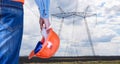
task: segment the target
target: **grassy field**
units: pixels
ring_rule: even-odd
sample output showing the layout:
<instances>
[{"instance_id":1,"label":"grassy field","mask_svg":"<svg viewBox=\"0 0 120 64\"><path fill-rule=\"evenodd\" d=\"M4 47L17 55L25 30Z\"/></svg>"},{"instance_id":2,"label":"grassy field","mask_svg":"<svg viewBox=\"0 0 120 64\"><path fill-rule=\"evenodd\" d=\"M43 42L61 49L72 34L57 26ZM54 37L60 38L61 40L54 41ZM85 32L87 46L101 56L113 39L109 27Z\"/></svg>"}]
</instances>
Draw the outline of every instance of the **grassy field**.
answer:
<instances>
[{"instance_id":1,"label":"grassy field","mask_svg":"<svg viewBox=\"0 0 120 64\"><path fill-rule=\"evenodd\" d=\"M19 64L120 64L120 56L87 56L73 57L54 57L47 59L41 59L37 57L33 57L30 61L27 56L25 57L20 57L20 61Z\"/></svg>"},{"instance_id":2,"label":"grassy field","mask_svg":"<svg viewBox=\"0 0 120 64\"><path fill-rule=\"evenodd\" d=\"M120 64L120 60L116 60L114 61L81 61L69 62L62 62L56 63L58 62L52 63L23 63L26 64Z\"/></svg>"}]
</instances>

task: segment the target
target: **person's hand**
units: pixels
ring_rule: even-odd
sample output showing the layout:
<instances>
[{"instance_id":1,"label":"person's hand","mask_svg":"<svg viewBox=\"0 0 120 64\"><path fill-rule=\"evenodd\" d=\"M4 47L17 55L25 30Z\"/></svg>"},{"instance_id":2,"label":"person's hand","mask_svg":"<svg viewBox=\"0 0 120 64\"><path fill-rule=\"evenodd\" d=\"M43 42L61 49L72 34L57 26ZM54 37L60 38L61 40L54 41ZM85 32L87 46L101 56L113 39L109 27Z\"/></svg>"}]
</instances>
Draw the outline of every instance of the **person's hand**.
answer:
<instances>
[{"instance_id":1,"label":"person's hand","mask_svg":"<svg viewBox=\"0 0 120 64\"><path fill-rule=\"evenodd\" d=\"M50 23L48 18L40 18L39 22L40 24L40 30L41 28L41 31L44 26L46 30L48 30L50 26Z\"/></svg>"}]
</instances>

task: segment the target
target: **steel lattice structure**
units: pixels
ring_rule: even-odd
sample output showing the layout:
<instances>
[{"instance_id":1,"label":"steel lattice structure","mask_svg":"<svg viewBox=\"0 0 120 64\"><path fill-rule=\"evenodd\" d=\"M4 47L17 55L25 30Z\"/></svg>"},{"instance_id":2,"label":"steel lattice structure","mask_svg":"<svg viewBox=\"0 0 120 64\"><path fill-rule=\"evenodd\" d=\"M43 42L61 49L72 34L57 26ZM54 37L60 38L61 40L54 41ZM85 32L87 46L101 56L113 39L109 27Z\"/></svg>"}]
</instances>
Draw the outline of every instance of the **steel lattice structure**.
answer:
<instances>
[{"instance_id":1,"label":"steel lattice structure","mask_svg":"<svg viewBox=\"0 0 120 64\"><path fill-rule=\"evenodd\" d=\"M64 12L62 8L59 6L58 8L60 9L61 13L50 14L54 17L56 17L60 19L61 17L62 19L59 31L59 37L62 29L62 25L64 21L65 18L68 18L77 16L84 19L84 22L85 24L88 37L91 47L93 55L95 56L95 50L93 44L93 42L91 36L90 30L88 26L88 24L86 18L89 17L96 16L97 18L97 14L96 13L92 13L88 12L87 13L89 6L82 12Z\"/></svg>"}]
</instances>

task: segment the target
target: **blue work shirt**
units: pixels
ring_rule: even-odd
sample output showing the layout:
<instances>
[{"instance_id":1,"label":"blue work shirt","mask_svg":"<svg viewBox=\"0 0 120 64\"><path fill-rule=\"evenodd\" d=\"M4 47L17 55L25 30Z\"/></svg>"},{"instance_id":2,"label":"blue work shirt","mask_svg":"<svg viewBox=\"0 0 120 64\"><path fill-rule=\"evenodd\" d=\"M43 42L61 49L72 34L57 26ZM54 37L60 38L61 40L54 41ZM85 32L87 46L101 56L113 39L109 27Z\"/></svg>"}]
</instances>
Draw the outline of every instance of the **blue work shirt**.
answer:
<instances>
[{"instance_id":1,"label":"blue work shirt","mask_svg":"<svg viewBox=\"0 0 120 64\"><path fill-rule=\"evenodd\" d=\"M42 18L49 18L49 12L50 0L35 0L37 4L39 9L40 15Z\"/></svg>"}]
</instances>

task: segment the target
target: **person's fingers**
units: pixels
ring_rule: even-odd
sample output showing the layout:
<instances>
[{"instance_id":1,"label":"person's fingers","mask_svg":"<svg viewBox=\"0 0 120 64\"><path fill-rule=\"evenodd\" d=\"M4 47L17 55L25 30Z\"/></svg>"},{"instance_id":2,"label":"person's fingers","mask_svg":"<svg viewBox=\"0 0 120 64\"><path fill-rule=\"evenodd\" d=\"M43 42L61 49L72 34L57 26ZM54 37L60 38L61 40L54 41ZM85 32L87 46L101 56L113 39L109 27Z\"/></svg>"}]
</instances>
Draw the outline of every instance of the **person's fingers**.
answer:
<instances>
[{"instance_id":1,"label":"person's fingers","mask_svg":"<svg viewBox=\"0 0 120 64\"><path fill-rule=\"evenodd\" d=\"M44 22L44 21L41 17L39 21L40 25L40 29L42 29Z\"/></svg>"},{"instance_id":2,"label":"person's fingers","mask_svg":"<svg viewBox=\"0 0 120 64\"><path fill-rule=\"evenodd\" d=\"M47 30L49 29L50 25L49 19L44 18L40 18L40 29L42 30L43 27ZM45 26L43 26L43 25L44 25Z\"/></svg>"},{"instance_id":3,"label":"person's fingers","mask_svg":"<svg viewBox=\"0 0 120 64\"><path fill-rule=\"evenodd\" d=\"M44 19L45 24L45 28L48 29L50 25L49 19Z\"/></svg>"},{"instance_id":4,"label":"person's fingers","mask_svg":"<svg viewBox=\"0 0 120 64\"><path fill-rule=\"evenodd\" d=\"M40 28L40 30L42 26L41 22L42 22L40 18L39 20Z\"/></svg>"}]
</instances>

